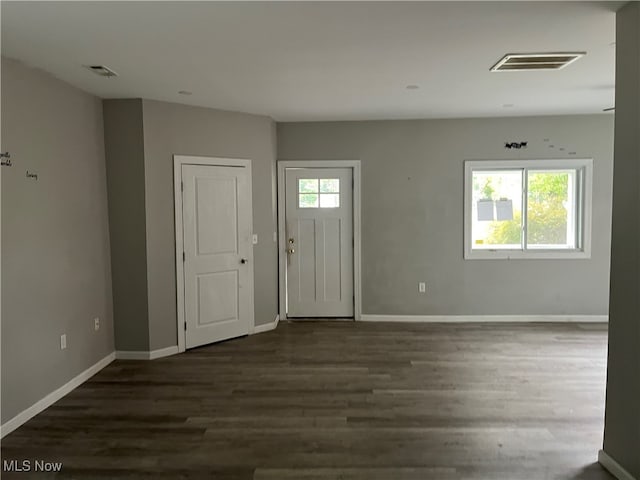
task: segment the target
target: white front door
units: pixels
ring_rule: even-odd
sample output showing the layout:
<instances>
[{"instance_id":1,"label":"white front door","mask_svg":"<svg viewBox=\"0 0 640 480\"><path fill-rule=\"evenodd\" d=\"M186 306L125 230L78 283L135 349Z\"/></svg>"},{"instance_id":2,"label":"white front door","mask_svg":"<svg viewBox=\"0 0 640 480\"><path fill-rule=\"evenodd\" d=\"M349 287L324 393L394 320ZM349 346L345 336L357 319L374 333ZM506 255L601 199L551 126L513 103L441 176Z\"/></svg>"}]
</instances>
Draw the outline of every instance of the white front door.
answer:
<instances>
[{"instance_id":1,"label":"white front door","mask_svg":"<svg viewBox=\"0 0 640 480\"><path fill-rule=\"evenodd\" d=\"M253 279L252 228L250 194L250 179L246 168L239 167L183 164L182 168L185 314L185 347L190 348L248 334L249 326L253 324Z\"/></svg>"},{"instance_id":2,"label":"white front door","mask_svg":"<svg viewBox=\"0 0 640 480\"><path fill-rule=\"evenodd\" d=\"M285 248L287 259L286 275L287 295L287 317L354 317L353 230L353 172L351 168L286 168L285 173L285 199L286 233Z\"/></svg>"}]
</instances>

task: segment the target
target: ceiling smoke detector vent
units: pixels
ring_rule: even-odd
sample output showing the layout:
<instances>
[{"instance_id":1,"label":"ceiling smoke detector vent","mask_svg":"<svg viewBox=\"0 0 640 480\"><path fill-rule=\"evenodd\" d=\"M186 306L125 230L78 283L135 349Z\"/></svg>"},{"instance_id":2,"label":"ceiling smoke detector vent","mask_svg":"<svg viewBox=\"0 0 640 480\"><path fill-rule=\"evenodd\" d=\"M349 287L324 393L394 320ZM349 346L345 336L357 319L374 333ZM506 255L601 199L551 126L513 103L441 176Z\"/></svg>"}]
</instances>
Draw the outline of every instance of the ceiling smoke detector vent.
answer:
<instances>
[{"instance_id":1,"label":"ceiling smoke detector vent","mask_svg":"<svg viewBox=\"0 0 640 480\"><path fill-rule=\"evenodd\" d=\"M492 72L513 71L529 71L552 70L559 70L574 62L585 55L587 52L572 52L570 53L548 53L526 54L507 54L490 69Z\"/></svg>"},{"instance_id":2,"label":"ceiling smoke detector vent","mask_svg":"<svg viewBox=\"0 0 640 480\"><path fill-rule=\"evenodd\" d=\"M100 76L107 77L114 77L119 75L114 71L107 67L102 65L85 65L84 67L96 74Z\"/></svg>"}]
</instances>

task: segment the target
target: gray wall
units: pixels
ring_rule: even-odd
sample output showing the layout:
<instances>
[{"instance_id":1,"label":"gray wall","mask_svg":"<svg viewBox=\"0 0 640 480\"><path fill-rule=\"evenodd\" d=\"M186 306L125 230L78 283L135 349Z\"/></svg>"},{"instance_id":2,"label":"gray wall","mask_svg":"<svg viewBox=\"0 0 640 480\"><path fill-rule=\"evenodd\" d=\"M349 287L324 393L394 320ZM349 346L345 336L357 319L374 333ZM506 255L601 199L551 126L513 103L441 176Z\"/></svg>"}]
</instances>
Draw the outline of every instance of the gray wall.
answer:
<instances>
[{"instance_id":1,"label":"gray wall","mask_svg":"<svg viewBox=\"0 0 640 480\"><path fill-rule=\"evenodd\" d=\"M103 104L104 114L105 150L107 165L107 175L111 253L111 264L113 280L113 294L116 350L147 351L149 347L149 324L148 320L145 195L144 147L142 113L142 102L139 98L129 100L105 100Z\"/></svg>"},{"instance_id":2,"label":"gray wall","mask_svg":"<svg viewBox=\"0 0 640 480\"><path fill-rule=\"evenodd\" d=\"M278 124L278 160L341 159L360 159L362 164L362 277L364 314L448 315L465 314L607 314L608 298L613 135L613 115L555 117L442 120L286 123ZM567 158L572 150L577 154L571 158L594 157L594 191L592 259L586 260L463 260L463 161L467 159ZM504 149L504 141L529 141L529 149L516 151ZM418 294L418 281L427 282L427 294Z\"/></svg>"},{"instance_id":3,"label":"gray wall","mask_svg":"<svg viewBox=\"0 0 640 480\"><path fill-rule=\"evenodd\" d=\"M614 184L612 239L608 374L607 387L604 450L638 480L640 477L640 209L640 2L631 2L617 13L616 68L616 98Z\"/></svg>"},{"instance_id":4,"label":"gray wall","mask_svg":"<svg viewBox=\"0 0 640 480\"><path fill-rule=\"evenodd\" d=\"M173 154L244 158L252 160L253 202L253 215L254 233L258 234L259 243L254 246L255 320L256 325L272 322L277 314L277 249L273 237L276 227L275 190L275 124L267 117L173 104L162 102L143 100L144 132L147 266L150 344L151 350L177 345L176 326L176 293Z\"/></svg>"},{"instance_id":5,"label":"gray wall","mask_svg":"<svg viewBox=\"0 0 640 480\"><path fill-rule=\"evenodd\" d=\"M2 168L2 423L10 419L106 356L114 350L106 182L101 101L58 80L49 75L2 58L2 150L11 152L14 166ZM60 336L67 333L68 349L60 350ZM38 180L26 179L26 170L38 173ZM101 329L94 331L94 317L101 317Z\"/></svg>"}]
</instances>

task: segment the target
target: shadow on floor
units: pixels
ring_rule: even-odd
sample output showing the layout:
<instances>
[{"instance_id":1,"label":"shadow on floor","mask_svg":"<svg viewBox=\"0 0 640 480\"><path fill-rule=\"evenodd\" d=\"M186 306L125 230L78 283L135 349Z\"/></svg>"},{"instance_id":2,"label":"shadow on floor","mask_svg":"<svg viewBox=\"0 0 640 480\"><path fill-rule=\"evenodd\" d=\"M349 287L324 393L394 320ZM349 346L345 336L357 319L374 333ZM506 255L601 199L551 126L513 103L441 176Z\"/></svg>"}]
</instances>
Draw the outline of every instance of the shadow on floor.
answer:
<instances>
[{"instance_id":1,"label":"shadow on floor","mask_svg":"<svg viewBox=\"0 0 640 480\"><path fill-rule=\"evenodd\" d=\"M598 463L596 462L586 466L581 470L575 473L575 475L571 476L569 480L615 480L615 478Z\"/></svg>"}]
</instances>

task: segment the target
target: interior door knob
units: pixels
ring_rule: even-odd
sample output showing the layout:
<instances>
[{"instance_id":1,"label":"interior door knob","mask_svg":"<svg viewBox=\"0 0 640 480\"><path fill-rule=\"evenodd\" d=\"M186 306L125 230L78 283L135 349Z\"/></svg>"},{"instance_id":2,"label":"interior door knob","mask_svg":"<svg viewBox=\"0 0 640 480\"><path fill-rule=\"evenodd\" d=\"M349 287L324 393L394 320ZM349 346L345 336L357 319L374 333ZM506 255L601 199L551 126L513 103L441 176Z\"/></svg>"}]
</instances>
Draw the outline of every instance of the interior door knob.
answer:
<instances>
[{"instance_id":1,"label":"interior door knob","mask_svg":"<svg viewBox=\"0 0 640 480\"><path fill-rule=\"evenodd\" d=\"M295 251L293 248L289 248L287 251L288 254L292 254L296 252Z\"/></svg>"},{"instance_id":2,"label":"interior door knob","mask_svg":"<svg viewBox=\"0 0 640 480\"><path fill-rule=\"evenodd\" d=\"M245 264L248 263L248 260L244 258L243 258L240 260L241 264Z\"/></svg>"}]
</instances>

